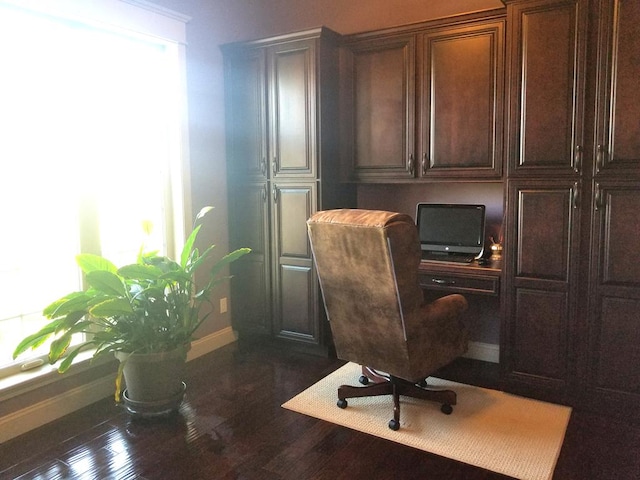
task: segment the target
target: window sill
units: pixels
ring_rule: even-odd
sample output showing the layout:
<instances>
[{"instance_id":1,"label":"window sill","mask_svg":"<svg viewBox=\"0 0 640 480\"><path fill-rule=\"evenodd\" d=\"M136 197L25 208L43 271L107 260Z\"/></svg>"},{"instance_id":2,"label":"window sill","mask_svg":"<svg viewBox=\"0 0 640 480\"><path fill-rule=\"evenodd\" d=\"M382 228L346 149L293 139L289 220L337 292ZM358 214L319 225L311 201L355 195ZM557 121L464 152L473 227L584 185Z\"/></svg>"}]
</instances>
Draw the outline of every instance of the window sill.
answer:
<instances>
[{"instance_id":1,"label":"window sill","mask_svg":"<svg viewBox=\"0 0 640 480\"><path fill-rule=\"evenodd\" d=\"M4 401L56 382L60 380L64 377L68 377L76 375L101 365L111 362L115 362L115 357L101 356L93 358L93 350L80 353L71 366L64 374L60 374L57 370L57 365L50 365L46 363L39 367L26 371L17 373L0 379L0 402Z\"/></svg>"}]
</instances>

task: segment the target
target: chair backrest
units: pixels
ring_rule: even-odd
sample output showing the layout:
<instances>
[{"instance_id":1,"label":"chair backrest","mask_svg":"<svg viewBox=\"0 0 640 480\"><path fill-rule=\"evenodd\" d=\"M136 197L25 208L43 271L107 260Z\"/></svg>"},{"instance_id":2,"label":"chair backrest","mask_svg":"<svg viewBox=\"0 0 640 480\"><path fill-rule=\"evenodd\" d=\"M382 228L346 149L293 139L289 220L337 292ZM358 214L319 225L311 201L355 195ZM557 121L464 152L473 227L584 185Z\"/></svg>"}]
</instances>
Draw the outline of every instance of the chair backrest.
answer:
<instances>
[{"instance_id":1,"label":"chair backrest","mask_svg":"<svg viewBox=\"0 0 640 480\"><path fill-rule=\"evenodd\" d=\"M338 357L342 359L381 369L389 373L404 371L409 360L409 351L407 345L407 333L411 328L410 324L423 302L423 295L418 280L418 268L420 260L420 249L416 226L409 215L390 212L352 209L323 211L315 214L308 220L307 225L318 275Z\"/></svg>"}]
</instances>

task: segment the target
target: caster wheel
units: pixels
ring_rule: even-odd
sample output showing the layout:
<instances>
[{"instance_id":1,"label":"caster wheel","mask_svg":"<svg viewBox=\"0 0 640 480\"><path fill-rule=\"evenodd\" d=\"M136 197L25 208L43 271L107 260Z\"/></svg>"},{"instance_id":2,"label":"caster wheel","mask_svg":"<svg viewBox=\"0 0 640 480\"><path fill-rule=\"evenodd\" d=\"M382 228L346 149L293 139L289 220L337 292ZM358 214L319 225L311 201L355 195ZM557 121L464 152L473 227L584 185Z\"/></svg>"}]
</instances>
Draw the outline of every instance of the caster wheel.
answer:
<instances>
[{"instance_id":1,"label":"caster wheel","mask_svg":"<svg viewBox=\"0 0 640 480\"><path fill-rule=\"evenodd\" d=\"M345 409L348 405L347 401L344 399L339 399L337 402L337 406L342 409Z\"/></svg>"},{"instance_id":2,"label":"caster wheel","mask_svg":"<svg viewBox=\"0 0 640 480\"><path fill-rule=\"evenodd\" d=\"M451 414L453 411L452 405L444 404L441 407L441 412L447 415Z\"/></svg>"},{"instance_id":3,"label":"caster wheel","mask_svg":"<svg viewBox=\"0 0 640 480\"><path fill-rule=\"evenodd\" d=\"M399 422L398 422L394 419L393 419L389 421L388 426L391 430L395 431L399 430L400 426Z\"/></svg>"},{"instance_id":4,"label":"caster wheel","mask_svg":"<svg viewBox=\"0 0 640 480\"><path fill-rule=\"evenodd\" d=\"M363 376L360 376L359 381L362 385L366 385L365 386L369 384L369 378L364 375L362 375Z\"/></svg>"}]
</instances>

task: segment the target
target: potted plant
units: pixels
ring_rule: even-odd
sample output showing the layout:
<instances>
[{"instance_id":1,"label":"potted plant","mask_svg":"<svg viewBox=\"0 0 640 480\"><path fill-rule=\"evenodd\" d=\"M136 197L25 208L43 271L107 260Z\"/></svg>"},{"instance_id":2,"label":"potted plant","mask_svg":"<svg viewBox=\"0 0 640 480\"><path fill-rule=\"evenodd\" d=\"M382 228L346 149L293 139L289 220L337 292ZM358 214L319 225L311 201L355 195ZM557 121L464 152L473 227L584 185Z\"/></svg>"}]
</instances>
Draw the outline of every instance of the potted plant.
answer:
<instances>
[{"instance_id":1,"label":"potted plant","mask_svg":"<svg viewBox=\"0 0 640 480\"><path fill-rule=\"evenodd\" d=\"M203 274L203 286L198 286L196 273L206 266L215 245L208 246L201 254L195 244L201 226L200 221L213 207L205 207L196 216L193 229L186 241L180 257L177 261L153 252L146 252L141 248L136 262L119 268L103 257L91 254L81 254L76 257L76 262L85 274L88 286L86 290L68 294L50 304L43 311L44 316L51 321L39 331L23 339L14 351L13 358L30 348L36 348L52 337L48 358L51 365L59 363L59 372L65 373L79 353L89 349L95 349L93 357L114 353L120 361L116 382L116 402L123 401L131 413L154 414L175 410L182 401L185 386L182 380L182 372L188 349L196 331L212 312L213 308L204 314L202 308L206 303L213 307L209 297L213 288L228 277L221 276L223 269L229 264L249 252L248 248L237 249L213 264L207 274ZM73 334L86 333L84 341L70 347ZM122 390L122 376L127 390Z\"/></svg>"}]
</instances>

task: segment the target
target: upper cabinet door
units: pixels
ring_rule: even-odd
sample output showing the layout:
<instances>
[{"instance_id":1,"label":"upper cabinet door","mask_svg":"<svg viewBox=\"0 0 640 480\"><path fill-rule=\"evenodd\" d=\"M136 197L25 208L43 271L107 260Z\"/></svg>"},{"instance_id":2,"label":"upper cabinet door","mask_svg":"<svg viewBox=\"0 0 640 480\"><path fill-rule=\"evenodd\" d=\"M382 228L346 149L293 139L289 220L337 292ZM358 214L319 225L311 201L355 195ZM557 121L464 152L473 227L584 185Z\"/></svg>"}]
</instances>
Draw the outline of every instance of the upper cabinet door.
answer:
<instances>
[{"instance_id":1,"label":"upper cabinet door","mask_svg":"<svg viewBox=\"0 0 640 480\"><path fill-rule=\"evenodd\" d=\"M273 46L269 51L269 73L271 101L270 106L271 144L271 167L272 179L284 176L307 177L316 177L316 75L316 46L315 39L284 43Z\"/></svg>"},{"instance_id":2,"label":"upper cabinet door","mask_svg":"<svg viewBox=\"0 0 640 480\"><path fill-rule=\"evenodd\" d=\"M264 48L256 49L237 49L231 54L225 55L225 82L232 87L226 88L227 145L228 167L235 178L258 180L265 180L268 175L266 111L266 57Z\"/></svg>"},{"instance_id":3,"label":"upper cabinet door","mask_svg":"<svg viewBox=\"0 0 640 480\"><path fill-rule=\"evenodd\" d=\"M578 174L582 173L584 94L584 60L586 48L587 0L541 0L530 2L507 2L508 11L509 63L509 130L507 141L508 166L510 175L539 175Z\"/></svg>"},{"instance_id":4,"label":"upper cabinet door","mask_svg":"<svg viewBox=\"0 0 640 480\"><path fill-rule=\"evenodd\" d=\"M422 37L423 59L421 71L421 142L419 168L421 177L454 176L480 178L500 178L502 171L504 68L504 20L488 23L478 23L467 26L442 28L426 33Z\"/></svg>"},{"instance_id":5,"label":"upper cabinet door","mask_svg":"<svg viewBox=\"0 0 640 480\"><path fill-rule=\"evenodd\" d=\"M415 174L414 141L415 79L415 36L409 35L361 40L347 46L342 59L343 101L341 107L345 113L343 125L345 138L343 142L343 162L350 164L350 177L356 179L401 179L413 178Z\"/></svg>"},{"instance_id":6,"label":"upper cabinet door","mask_svg":"<svg viewBox=\"0 0 640 480\"><path fill-rule=\"evenodd\" d=\"M595 175L608 173L640 174L640 97L638 93L638 84L640 77L640 2L636 0L601 0L598 51L597 96L596 100L597 108L596 134L593 148L595 161L594 170Z\"/></svg>"}]
</instances>

